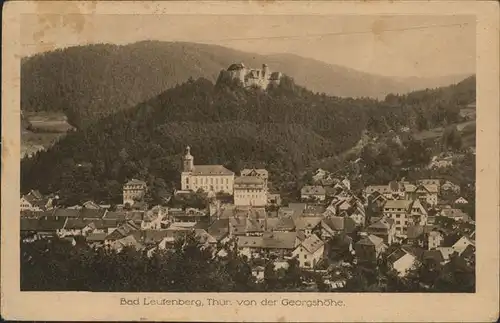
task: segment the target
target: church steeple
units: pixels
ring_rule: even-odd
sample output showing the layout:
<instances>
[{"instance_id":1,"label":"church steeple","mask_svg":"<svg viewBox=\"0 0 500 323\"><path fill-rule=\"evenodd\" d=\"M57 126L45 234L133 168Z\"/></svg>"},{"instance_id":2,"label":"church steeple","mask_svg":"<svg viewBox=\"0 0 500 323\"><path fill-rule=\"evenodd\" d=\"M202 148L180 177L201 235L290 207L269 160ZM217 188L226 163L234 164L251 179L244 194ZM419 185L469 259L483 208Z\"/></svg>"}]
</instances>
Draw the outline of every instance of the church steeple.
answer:
<instances>
[{"instance_id":1,"label":"church steeple","mask_svg":"<svg viewBox=\"0 0 500 323\"><path fill-rule=\"evenodd\" d=\"M186 148L185 154L183 158L183 171L185 172L189 172L193 171L194 167L194 158L190 153L190 148L188 145Z\"/></svg>"}]
</instances>

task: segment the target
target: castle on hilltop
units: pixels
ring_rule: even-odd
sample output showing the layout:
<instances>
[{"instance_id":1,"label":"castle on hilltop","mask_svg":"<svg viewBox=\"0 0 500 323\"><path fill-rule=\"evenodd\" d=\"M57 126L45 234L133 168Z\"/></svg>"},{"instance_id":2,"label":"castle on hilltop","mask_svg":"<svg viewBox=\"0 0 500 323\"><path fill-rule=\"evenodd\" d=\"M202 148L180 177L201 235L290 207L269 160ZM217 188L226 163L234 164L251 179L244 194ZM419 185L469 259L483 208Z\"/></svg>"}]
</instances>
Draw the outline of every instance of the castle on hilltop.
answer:
<instances>
[{"instance_id":1,"label":"castle on hilltop","mask_svg":"<svg viewBox=\"0 0 500 323\"><path fill-rule=\"evenodd\" d=\"M248 68L242 63L230 65L226 72L233 79L237 79L246 87L256 86L266 90L269 84L279 84L282 76L281 72L271 72L267 64L263 64L261 69Z\"/></svg>"}]
</instances>

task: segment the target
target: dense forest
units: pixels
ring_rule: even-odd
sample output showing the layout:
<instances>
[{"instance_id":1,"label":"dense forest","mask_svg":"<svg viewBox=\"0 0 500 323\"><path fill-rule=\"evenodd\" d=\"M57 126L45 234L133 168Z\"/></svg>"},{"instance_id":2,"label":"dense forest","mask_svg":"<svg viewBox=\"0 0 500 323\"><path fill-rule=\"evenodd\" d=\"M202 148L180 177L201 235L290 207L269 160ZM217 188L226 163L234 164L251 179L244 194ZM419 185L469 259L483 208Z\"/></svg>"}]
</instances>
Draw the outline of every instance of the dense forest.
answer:
<instances>
[{"instance_id":1,"label":"dense forest","mask_svg":"<svg viewBox=\"0 0 500 323\"><path fill-rule=\"evenodd\" d=\"M328 64L311 59L287 54L263 55L243 52L215 45L175 42L145 41L122 46L102 44L79 46L38 54L31 57L23 58L21 68L21 110L26 111L45 111L64 112L73 126L82 127L90 124L95 120L119 110L132 107L159 94L163 91L185 81L190 77L196 78L203 77L214 83L220 71L235 62L243 62L251 67L260 68L263 63L267 63L272 70L280 71L288 75L293 75L297 83L317 92L321 92L342 97L373 97L382 98L389 93L404 93L413 89L440 86L460 81L466 76L452 76L441 79L400 80L364 73L347 68Z\"/></svg>"},{"instance_id":2,"label":"dense forest","mask_svg":"<svg viewBox=\"0 0 500 323\"><path fill-rule=\"evenodd\" d=\"M172 250L158 250L149 258L146 252L129 247L118 253L111 250L91 248L80 240L74 248L68 240L44 239L29 243L21 242L21 262L20 285L22 291L83 291L106 292L287 292L299 291L324 292L329 290L323 280L321 272L310 272L301 270L296 259L289 260L289 267L276 270L272 261L266 262L262 259L248 259L231 251L224 257L214 257L210 249L205 249L196 237L190 233L185 240L178 239ZM434 262L424 261L411 270L405 278L400 277L388 264L386 254L376 263L361 263L355 266L343 267L328 274L333 280L341 279L346 281L345 287L337 290L339 292L438 292L459 293L475 291L475 256L466 259L452 255L450 263L440 265ZM264 281L258 281L253 277L251 267L257 265L264 266ZM312 283L305 286L304 281Z\"/></svg>"},{"instance_id":3,"label":"dense forest","mask_svg":"<svg viewBox=\"0 0 500 323\"><path fill-rule=\"evenodd\" d=\"M443 126L458 121L460 105L475 100L474 79L468 79L460 84L443 89L425 91L412 95L396 97L399 103L395 105L390 97L383 101L333 97L315 93L297 85L291 78L285 76L280 84L265 91L256 88L244 89L235 80L219 79L215 84L204 78L192 79L130 109L121 110L96 122L92 127L69 132L65 138L45 152L40 152L21 161L22 173L21 183L23 191L36 188L46 193L59 192L61 196L119 203L122 182L133 177L144 179L151 183L161 178L171 190L178 180L181 156L186 145L191 146L196 164L220 163L236 172L242 167L265 166L277 182L285 178L296 180L312 161L338 154L354 146L367 130L373 134L383 135L404 127L417 130L427 127ZM403 148L401 158L411 160L420 156L406 156ZM418 122L422 117L427 122Z\"/></svg>"}]
</instances>

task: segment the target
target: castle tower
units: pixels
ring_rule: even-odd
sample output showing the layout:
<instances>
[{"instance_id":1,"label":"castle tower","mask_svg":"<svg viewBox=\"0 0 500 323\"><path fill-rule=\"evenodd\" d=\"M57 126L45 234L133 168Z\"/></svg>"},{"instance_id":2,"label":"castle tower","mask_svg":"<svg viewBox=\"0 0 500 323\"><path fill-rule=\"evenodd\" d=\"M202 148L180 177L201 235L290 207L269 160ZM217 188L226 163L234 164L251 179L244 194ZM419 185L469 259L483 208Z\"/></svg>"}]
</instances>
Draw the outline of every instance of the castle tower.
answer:
<instances>
[{"instance_id":1,"label":"castle tower","mask_svg":"<svg viewBox=\"0 0 500 323\"><path fill-rule=\"evenodd\" d=\"M263 64L262 67L262 75L260 79L260 86L265 90L267 87L269 83L270 77L271 76L270 73L271 73L269 69L267 64Z\"/></svg>"},{"instance_id":2,"label":"castle tower","mask_svg":"<svg viewBox=\"0 0 500 323\"><path fill-rule=\"evenodd\" d=\"M193 171L194 167L194 158L190 153L190 148L188 145L186 148L186 152L183 158L183 171L185 172L189 172Z\"/></svg>"},{"instance_id":3,"label":"castle tower","mask_svg":"<svg viewBox=\"0 0 500 323\"><path fill-rule=\"evenodd\" d=\"M270 72L267 64L263 64L262 67L263 77L264 79L268 79L270 76Z\"/></svg>"}]
</instances>

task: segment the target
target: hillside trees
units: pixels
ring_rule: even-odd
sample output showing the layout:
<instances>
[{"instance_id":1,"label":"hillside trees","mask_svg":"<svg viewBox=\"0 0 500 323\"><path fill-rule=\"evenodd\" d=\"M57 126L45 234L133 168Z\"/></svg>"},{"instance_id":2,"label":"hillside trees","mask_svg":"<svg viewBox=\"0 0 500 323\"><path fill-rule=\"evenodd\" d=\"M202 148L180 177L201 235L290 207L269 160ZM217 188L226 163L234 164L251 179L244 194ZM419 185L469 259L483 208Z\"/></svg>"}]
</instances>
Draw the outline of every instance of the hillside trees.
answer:
<instances>
[{"instance_id":1,"label":"hillside trees","mask_svg":"<svg viewBox=\"0 0 500 323\"><path fill-rule=\"evenodd\" d=\"M59 192L61 196L118 203L120 191L117 184L132 178L161 178L164 182L159 189L170 192L178 181L181 155L186 145L190 145L197 164L221 164L236 172L245 167L266 167L277 188L285 189L300 178L304 169L316 160L336 155L352 147L359 141L369 122L373 131L385 131L387 127L397 129L406 124L415 111L403 100L401 106L393 107L372 99L345 99L316 94L295 84L293 79L285 76L282 83L265 91L258 89L245 89L230 83L212 84L209 80L202 78L178 85L131 109L121 110L111 116L103 117L91 127L71 132L62 140L46 152L40 152L22 161L21 191L36 188L45 193ZM393 176L394 168L402 159L414 158L416 162L422 162L426 154L415 154L415 158L402 155L402 149L388 141L378 157L365 156L366 160L375 158L366 170L377 177L386 178ZM437 126L431 117L429 121L430 126Z\"/></svg>"},{"instance_id":2,"label":"hillside trees","mask_svg":"<svg viewBox=\"0 0 500 323\"><path fill-rule=\"evenodd\" d=\"M188 80L203 77L215 82L221 70L226 69L231 62L243 61L255 67L266 62L276 71L280 71L295 78L295 82L291 83L289 78L284 80L285 87L294 92L295 83L300 84L316 92L345 97L381 97L391 92L403 93L417 87L383 77L369 74L292 55L269 55L265 56L242 52L214 45L174 42L144 41L122 46L98 44L72 47L39 54L21 59L21 110L29 112L63 112L68 118L69 123L78 128L83 128L93 124L97 120L122 110L126 110L154 97L166 90ZM425 119L431 114L440 115L435 121L445 115L449 124L457 115L451 106L467 104L475 100L475 78L471 77L464 82L445 89L437 89L418 91L412 94L400 95L388 95L384 102L387 107L424 106ZM454 77L449 83L459 81ZM327 98L326 94L317 96Z\"/></svg>"},{"instance_id":3,"label":"hillside trees","mask_svg":"<svg viewBox=\"0 0 500 323\"><path fill-rule=\"evenodd\" d=\"M402 82L385 77L365 73L293 55L284 54L262 55L247 53L214 45L179 42L143 41L122 46L107 44L96 44L71 47L38 54L23 58L21 62L21 110L33 112L63 112L68 118L69 123L79 129L92 125L95 121L121 110L125 110L156 96L165 90L192 78L205 77L212 82L216 81L220 71L227 68L232 62L244 62L253 67L258 67L263 63L268 63L272 69L295 77L297 83L316 91L346 97L382 97L390 92L402 93L421 86L411 82ZM449 82L457 82L458 78L452 77Z\"/></svg>"},{"instance_id":4,"label":"hillside trees","mask_svg":"<svg viewBox=\"0 0 500 323\"><path fill-rule=\"evenodd\" d=\"M441 142L442 146L444 150L450 150L457 151L461 149L462 145L462 139L460 134L456 127L457 126L450 126L445 129L442 135Z\"/></svg>"},{"instance_id":5,"label":"hillside trees","mask_svg":"<svg viewBox=\"0 0 500 323\"><path fill-rule=\"evenodd\" d=\"M188 234L185 239L178 239L173 250L167 251L157 251L149 258L144 251L139 251L133 248L126 248L119 253L101 248L95 249L79 243L74 248L69 241L57 239L49 240L39 240L33 243L21 243L21 291L83 291L118 292L145 292L236 291L251 291L255 286L255 281L245 261L235 254L230 254L228 260L215 260L211 251L203 247L199 240L192 234Z\"/></svg>"}]
</instances>

